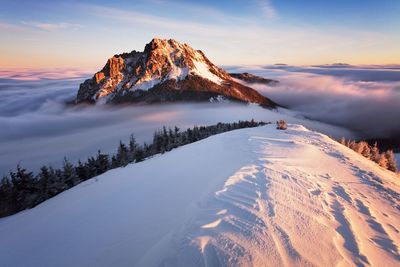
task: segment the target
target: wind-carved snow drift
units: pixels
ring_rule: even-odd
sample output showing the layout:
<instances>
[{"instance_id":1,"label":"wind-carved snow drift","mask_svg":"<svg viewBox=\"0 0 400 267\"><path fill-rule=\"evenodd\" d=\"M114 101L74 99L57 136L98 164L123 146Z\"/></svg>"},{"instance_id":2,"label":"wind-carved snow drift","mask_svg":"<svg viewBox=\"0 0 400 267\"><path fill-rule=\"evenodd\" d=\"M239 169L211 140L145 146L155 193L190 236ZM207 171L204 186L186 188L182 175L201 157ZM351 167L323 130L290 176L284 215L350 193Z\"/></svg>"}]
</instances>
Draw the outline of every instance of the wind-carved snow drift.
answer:
<instances>
[{"instance_id":1,"label":"wind-carved snow drift","mask_svg":"<svg viewBox=\"0 0 400 267\"><path fill-rule=\"evenodd\" d=\"M286 131L276 130L274 124L263 127L238 130L211 137L139 163L113 170L79 185L31 209L0 221L0 266L370 266L398 266L400 261L400 182L396 174L381 168L371 161L324 135L310 131L300 125L290 125Z\"/></svg>"},{"instance_id":2,"label":"wind-carved snow drift","mask_svg":"<svg viewBox=\"0 0 400 267\"><path fill-rule=\"evenodd\" d=\"M209 61L202 51L193 49L189 45L180 43L172 39L168 40L155 38L145 46L144 52L133 52L112 56L102 70L98 72L90 79L81 84L77 97L76 102L116 103L125 102L154 102L188 100L205 100L222 95L233 100L255 103L269 107L275 107L274 103L261 95L253 89L237 82L226 72Z\"/></svg>"}]
</instances>

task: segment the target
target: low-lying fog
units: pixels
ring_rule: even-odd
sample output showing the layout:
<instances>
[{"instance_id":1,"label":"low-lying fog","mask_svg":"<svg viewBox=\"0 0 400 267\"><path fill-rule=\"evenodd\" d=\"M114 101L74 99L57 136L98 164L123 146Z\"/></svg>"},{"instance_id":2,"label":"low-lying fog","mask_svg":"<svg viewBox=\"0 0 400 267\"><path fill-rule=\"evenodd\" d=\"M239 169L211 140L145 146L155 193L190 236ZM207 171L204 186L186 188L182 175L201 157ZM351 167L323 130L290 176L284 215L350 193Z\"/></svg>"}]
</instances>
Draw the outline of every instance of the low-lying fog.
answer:
<instances>
[{"instance_id":1,"label":"low-lying fog","mask_svg":"<svg viewBox=\"0 0 400 267\"><path fill-rule=\"evenodd\" d=\"M357 66L335 65L308 67L298 67L282 65L273 65L261 67L232 67L227 69L232 72L248 72L281 81L275 86L254 85L252 86L264 95L269 97L278 103L298 112L311 119L345 127L356 132L360 139L377 138L400 138L400 66Z\"/></svg>"},{"instance_id":2,"label":"low-lying fog","mask_svg":"<svg viewBox=\"0 0 400 267\"><path fill-rule=\"evenodd\" d=\"M285 114L267 110L254 105L242 105L229 103L173 104L138 106L82 106L68 107L63 103L74 98L80 82L91 75L70 70L66 73L54 71L49 74L45 72L21 72L17 74L13 72L0 71L0 162L0 175L5 174L19 163L24 167L34 170L46 163L58 167L65 156L72 161L83 160L96 153L98 149L104 152L113 152L120 140L127 141L130 134L134 133L139 142L151 141L153 132L164 125L171 126L177 125L183 129L195 125L203 125L249 119L272 121L281 118L293 123L299 123L337 138L341 136L354 137L353 133L342 128L303 119L294 113L283 110ZM366 82L357 81L353 78L312 73L307 71L292 70L288 68L271 66L267 68L239 68L257 74L282 81L275 87L256 86L261 92L275 101L311 118L348 127L366 135L377 135L393 133L400 129L399 121L395 119L399 112L399 80Z\"/></svg>"}]
</instances>

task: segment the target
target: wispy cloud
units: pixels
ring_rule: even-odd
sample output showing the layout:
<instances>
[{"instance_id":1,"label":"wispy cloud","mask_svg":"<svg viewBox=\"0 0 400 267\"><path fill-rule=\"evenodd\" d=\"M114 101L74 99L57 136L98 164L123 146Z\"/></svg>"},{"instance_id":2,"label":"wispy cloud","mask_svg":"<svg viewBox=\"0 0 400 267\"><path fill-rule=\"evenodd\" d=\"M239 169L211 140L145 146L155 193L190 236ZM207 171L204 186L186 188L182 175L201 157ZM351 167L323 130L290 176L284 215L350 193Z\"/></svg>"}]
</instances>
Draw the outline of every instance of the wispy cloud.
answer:
<instances>
[{"instance_id":1,"label":"wispy cloud","mask_svg":"<svg viewBox=\"0 0 400 267\"><path fill-rule=\"evenodd\" d=\"M108 19L111 21L118 21L128 25L139 27L143 29L146 27L176 34L191 35L208 39L211 37L235 39L250 43L255 40L259 40L263 39L263 44L270 43L279 43L279 41L288 41L288 39L303 37L311 32L314 38L304 38L304 40L318 39L317 30L292 27L286 27L284 32L281 28L266 28L255 20L231 16L218 11L200 7L195 9L193 6L185 6L185 10L189 12L195 11L208 18L211 16L213 20L219 18L227 23L221 24L210 23L206 20L200 22L182 18L177 18L165 16L156 16L148 13L99 5L87 4L80 4L79 8L85 10L86 14L93 15L102 19ZM327 44L332 39L324 36L323 40L327 40ZM274 39L268 38L264 38L266 36L274 36Z\"/></svg>"},{"instance_id":2,"label":"wispy cloud","mask_svg":"<svg viewBox=\"0 0 400 267\"><path fill-rule=\"evenodd\" d=\"M246 63L261 62L260 58L264 58L269 62L288 61L292 62L301 61L305 58L316 58L315 51L326 56L326 51L332 51L339 48L342 50L348 47L356 46L361 47L371 36L380 37L375 33L371 33L367 36L362 32L345 29L335 30L328 32L321 31L317 28L309 25L295 26L285 26L267 27L256 19L236 17L218 10L213 12L211 20L194 21L189 18L162 16L157 16L148 13L106 6L89 4L82 4L78 6L85 14L94 16L102 21L106 20L109 25L113 22L119 23L118 28L122 31L132 26L141 31L162 37L180 38L180 41L190 40L192 45L204 49L200 46L208 47L208 55L220 57L222 51L233 51L237 54L247 55L245 59ZM269 17L278 16L270 1L262 1L263 9ZM225 23L211 23L216 19L214 17L222 17ZM201 10L205 18L209 12L206 7ZM183 7L190 13L194 6ZM224 61L225 64L235 64L234 62ZM326 58L328 63L331 58ZM243 57L235 60L243 60ZM297 53L302 50L302 54Z\"/></svg>"},{"instance_id":3,"label":"wispy cloud","mask_svg":"<svg viewBox=\"0 0 400 267\"><path fill-rule=\"evenodd\" d=\"M278 15L276 10L272 4L272 0L258 0L259 5L265 17L269 19L273 19L277 17Z\"/></svg>"},{"instance_id":4,"label":"wispy cloud","mask_svg":"<svg viewBox=\"0 0 400 267\"><path fill-rule=\"evenodd\" d=\"M22 21L21 23L26 26L39 29L41 30L50 31L54 31L66 29L77 29L82 28L82 25L78 24L68 23L64 22L52 23L48 23L36 21Z\"/></svg>"},{"instance_id":5,"label":"wispy cloud","mask_svg":"<svg viewBox=\"0 0 400 267\"><path fill-rule=\"evenodd\" d=\"M234 17L212 8L189 4L175 7L188 16L196 16L207 17L207 20L197 21L189 19L177 18L166 16L158 16L142 12L106 6L89 4L79 4L78 7L89 14L99 17L115 21L119 21L141 27L151 27L152 29L172 31L176 33L189 33L210 36L219 36L227 34L227 29L231 30L238 27L230 26L240 24L247 25L251 22L240 18ZM218 24L214 22L218 20Z\"/></svg>"},{"instance_id":6,"label":"wispy cloud","mask_svg":"<svg viewBox=\"0 0 400 267\"><path fill-rule=\"evenodd\" d=\"M0 31L9 32L20 32L26 30L26 27L14 24L6 23L4 22L0 22Z\"/></svg>"}]
</instances>

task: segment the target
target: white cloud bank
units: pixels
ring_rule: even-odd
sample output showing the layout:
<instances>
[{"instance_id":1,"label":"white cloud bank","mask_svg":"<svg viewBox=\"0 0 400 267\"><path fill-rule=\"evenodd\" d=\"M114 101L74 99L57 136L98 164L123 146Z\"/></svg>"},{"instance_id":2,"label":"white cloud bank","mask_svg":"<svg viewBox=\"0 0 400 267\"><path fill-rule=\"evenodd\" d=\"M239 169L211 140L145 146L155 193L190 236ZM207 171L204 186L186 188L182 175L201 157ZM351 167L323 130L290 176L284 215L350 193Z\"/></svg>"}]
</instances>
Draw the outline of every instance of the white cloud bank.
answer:
<instances>
[{"instance_id":1,"label":"white cloud bank","mask_svg":"<svg viewBox=\"0 0 400 267\"><path fill-rule=\"evenodd\" d=\"M400 108L400 70L380 68L359 69L355 67L339 71L335 69L325 71L319 68L279 67L273 66L269 68L241 68L240 72L246 70L267 77L274 77L281 82L275 86L254 85L255 88L278 103L300 112L307 117L329 123L343 126L358 132L360 138L385 137L400 137L400 122L399 118ZM314 74L323 72L323 74Z\"/></svg>"}]
</instances>

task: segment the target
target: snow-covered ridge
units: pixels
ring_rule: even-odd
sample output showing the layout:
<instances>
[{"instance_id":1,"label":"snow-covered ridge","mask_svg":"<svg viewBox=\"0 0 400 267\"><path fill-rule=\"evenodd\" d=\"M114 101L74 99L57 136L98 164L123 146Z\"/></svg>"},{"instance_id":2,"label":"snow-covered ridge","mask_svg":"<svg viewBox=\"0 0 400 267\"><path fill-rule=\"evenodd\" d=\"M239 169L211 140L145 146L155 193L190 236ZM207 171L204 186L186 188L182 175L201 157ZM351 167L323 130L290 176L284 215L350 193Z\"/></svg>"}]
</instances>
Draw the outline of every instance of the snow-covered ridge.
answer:
<instances>
[{"instance_id":1,"label":"snow-covered ridge","mask_svg":"<svg viewBox=\"0 0 400 267\"><path fill-rule=\"evenodd\" d=\"M400 183L397 175L378 166L360 155L325 136L298 125L290 125L287 131L276 130L274 124L262 127L238 130L214 136L142 162L113 170L79 185L28 211L0 220L0 266L218 266L397 266L400 260Z\"/></svg>"}]
</instances>

